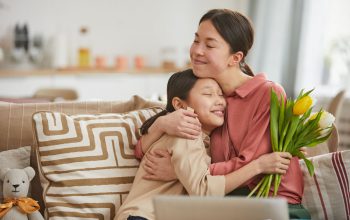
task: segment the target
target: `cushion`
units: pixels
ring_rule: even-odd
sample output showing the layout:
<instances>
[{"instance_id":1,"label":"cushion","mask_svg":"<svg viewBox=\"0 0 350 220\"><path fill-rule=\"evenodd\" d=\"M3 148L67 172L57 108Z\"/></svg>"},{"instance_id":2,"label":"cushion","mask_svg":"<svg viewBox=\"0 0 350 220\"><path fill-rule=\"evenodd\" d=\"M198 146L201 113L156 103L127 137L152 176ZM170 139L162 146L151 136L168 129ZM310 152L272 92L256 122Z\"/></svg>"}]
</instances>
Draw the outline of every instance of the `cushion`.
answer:
<instances>
[{"instance_id":1,"label":"cushion","mask_svg":"<svg viewBox=\"0 0 350 220\"><path fill-rule=\"evenodd\" d=\"M125 101L80 101L68 102L46 103L12 103L0 102L0 152L25 146L32 146L31 161L31 166L37 171L38 169L34 149L36 149L36 143L32 129L32 114L38 111L48 111L63 112L67 114L88 114L111 113L120 113L153 106L159 106L164 105L158 102L153 102L147 101L136 95ZM44 204L41 196L42 194L42 190L40 184L39 175L36 175L31 183L32 187L32 195L34 199L39 201L40 206L44 208Z\"/></svg>"},{"instance_id":2,"label":"cushion","mask_svg":"<svg viewBox=\"0 0 350 220\"><path fill-rule=\"evenodd\" d=\"M15 168L22 169L26 167L30 166L30 159L31 147L29 146L25 146L27 147L23 147L16 149L9 150L1 152L0 153L0 168ZM2 185L0 185L0 200L1 202L3 198L2 189Z\"/></svg>"},{"instance_id":3,"label":"cushion","mask_svg":"<svg viewBox=\"0 0 350 220\"><path fill-rule=\"evenodd\" d=\"M38 161L46 208L45 215L50 218L54 217L104 219L113 219L122 202L128 193L132 183L139 164L134 157L134 146L140 136L139 129L144 121L163 109L158 107L138 110L123 114L101 114L93 115L89 114L71 115L55 112L39 112L33 115L34 127L38 144Z\"/></svg>"},{"instance_id":4,"label":"cushion","mask_svg":"<svg viewBox=\"0 0 350 220\"><path fill-rule=\"evenodd\" d=\"M310 212L312 219L350 219L350 194L349 189L350 155L350 150L337 152L317 156L309 158L313 162L315 169L315 173L313 177L310 176L303 161L300 162L304 177L304 187L303 204Z\"/></svg>"}]
</instances>

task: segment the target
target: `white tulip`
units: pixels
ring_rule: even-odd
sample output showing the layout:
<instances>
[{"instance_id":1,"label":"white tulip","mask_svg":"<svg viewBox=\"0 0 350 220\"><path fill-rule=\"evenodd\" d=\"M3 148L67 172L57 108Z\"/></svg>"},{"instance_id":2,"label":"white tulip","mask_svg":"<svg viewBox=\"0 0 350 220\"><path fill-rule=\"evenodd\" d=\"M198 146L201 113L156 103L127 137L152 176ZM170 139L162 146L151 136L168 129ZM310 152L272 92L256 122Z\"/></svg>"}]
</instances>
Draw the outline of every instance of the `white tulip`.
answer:
<instances>
[{"instance_id":1,"label":"white tulip","mask_svg":"<svg viewBox=\"0 0 350 220\"><path fill-rule=\"evenodd\" d=\"M330 113L326 111L323 111L319 121L319 127L322 129L328 128L332 126L332 125L335 121L335 117Z\"/></svg>"}]
</instances>

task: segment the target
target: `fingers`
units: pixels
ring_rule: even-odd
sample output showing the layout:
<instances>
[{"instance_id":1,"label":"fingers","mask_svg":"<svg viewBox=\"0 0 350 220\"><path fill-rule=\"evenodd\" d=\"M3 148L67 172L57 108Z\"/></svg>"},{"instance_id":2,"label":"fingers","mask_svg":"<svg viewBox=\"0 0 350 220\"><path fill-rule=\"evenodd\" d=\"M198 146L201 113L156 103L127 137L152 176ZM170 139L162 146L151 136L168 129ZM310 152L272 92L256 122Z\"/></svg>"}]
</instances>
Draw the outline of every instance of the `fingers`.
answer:
<instances>
[{"instance_id":1,"label":"fingers","mask_svg":"<svg viewBox=\"0 0 350 220\"><path fill-rule=\"evenodd\" d=\"M169 152L167 150L163 149L156 149L152 152L157 156L162 157L166 157L166 158L171 156Z\"/></svg>"},{"instance_id":2,"label":"fingers","mask_svg":"<svg viewBox=\"0 0 350 220\"><path fill-rule=\"evenodd\" d=\"M278 168L277 170L276 168L276 173L281 174L286 174L286 170Z\"/></svg>"},{"instance_id":3,"label":"fingers","mask_svg":"<svg viewBox=\"0 0 350 220\"><path fill-rule=\"evenodd\" d=\"M188 116L194 118L198 117L198 115L191 110L183 109L181 109L181 113L182 111L183 115Z\"/></svg>"},{"instance_id":4,"label":"fingers","mask_svg":"<svg viewBox=\"0 0 350 220\"><path fill-rule=\"evenodd\" d=\"M153 159L155 158L149 155L146 155L144 158L145 162L144 165L146 172L150 173L154 173L155 171L156 166L157 168L156 162L154 162L155 160Z\"/></svg>"},{"instance_id":5,"label":"fingers","mask_svg":"<svg viewBox=\"0 0 350 220\"><path fill-rule=\"evenodd\" d=\"M279 162L284 165L289 165L290 164L290 160L289 159L281 158L281 160Z\"/></svg>"},{"instance_id":6,"label":"fingers","mask_svg":"<svg viewBox=\"0 0 350 220\"><path fill-rule=\"evenodd\" d=\"M155 174L155 170L150 166L146 164L143 165L145 166L143 166L147 174L145 175L154 175Z\"/></svg>"},{"instance_id":7,"label":"fingers","mask_svg":"<svg viewBox=\"0 0 350 220\"><path fill-rule=\"evenodd\" d=\"M277 153L280 157L285 158L291 159L292 157L292 155L288 152L277 152Z\"/></svg>"},{"instance_id":8,"label":"fingers","mask_svg":"<svg viewBox=\"0 0 350 220\"><path fill-rule=\"evenodd\" d=\"M142 178L148 180L153 180L158 181L158 179L155 175L149 174L144 175Z\"/></svg>"},{"instance_id":9,"label":"fingers","mask_svg":"<svg viewBox=\"0 0 350 220\"><path fill-rule=\"evenodd\" d=\"M179 137L183 138L188 139L194 140L197 139L200 134L200 132L196 131L190 131L192 132L187 131L187 133L185 130L184 132L180 132L179 135Z\"/></svg>"}]
</instances>

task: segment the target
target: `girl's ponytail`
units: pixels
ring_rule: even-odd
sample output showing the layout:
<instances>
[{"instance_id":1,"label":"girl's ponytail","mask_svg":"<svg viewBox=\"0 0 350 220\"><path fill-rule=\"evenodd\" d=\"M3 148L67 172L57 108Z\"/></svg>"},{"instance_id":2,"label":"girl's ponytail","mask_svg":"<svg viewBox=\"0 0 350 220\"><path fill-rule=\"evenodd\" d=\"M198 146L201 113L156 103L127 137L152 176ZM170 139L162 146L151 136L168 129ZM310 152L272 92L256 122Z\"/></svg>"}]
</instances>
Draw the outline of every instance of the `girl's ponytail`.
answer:
<instances>
[{"instance_id":1,"label":"girl's ponytail","mask_svg":"<svg viewBox=\"0 0 350 220\"><path fill-rule=\"evenodd\" d=\"M167 114L168 113L167 110L164 110L160 112L148 119L143 123L140 129L141 134L143 135L148 133L148 130L149 128L155 121L157 119L161 116L163 116Z\"/></svg>"}]
</instances>

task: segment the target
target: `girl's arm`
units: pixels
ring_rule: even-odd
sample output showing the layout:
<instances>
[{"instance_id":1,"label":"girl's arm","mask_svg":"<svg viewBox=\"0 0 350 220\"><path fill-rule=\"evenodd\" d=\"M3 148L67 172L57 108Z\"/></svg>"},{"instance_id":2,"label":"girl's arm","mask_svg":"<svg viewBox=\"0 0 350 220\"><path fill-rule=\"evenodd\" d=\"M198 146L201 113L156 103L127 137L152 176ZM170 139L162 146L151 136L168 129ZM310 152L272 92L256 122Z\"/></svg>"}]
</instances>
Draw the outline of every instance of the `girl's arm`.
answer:
<instances>
[{"instance_id":1,"label":"girl's arm","mask_svg":"<svg viewBox=\"0 0 350 220\"><path fill-rule=\"evenodd\" d=\"M174 136L180 137L188 139L194 139L200 134L201 130L201 125L197 119L197 115L190 110L180 109L175 111L164 116L159 117L150 127L148 130L148 133L142 136L142 141L137 144L135 148L135 156L141 160L143 153L147 152L149 146L159 139L164 133Z\"/></svg>"}]
</instances>

